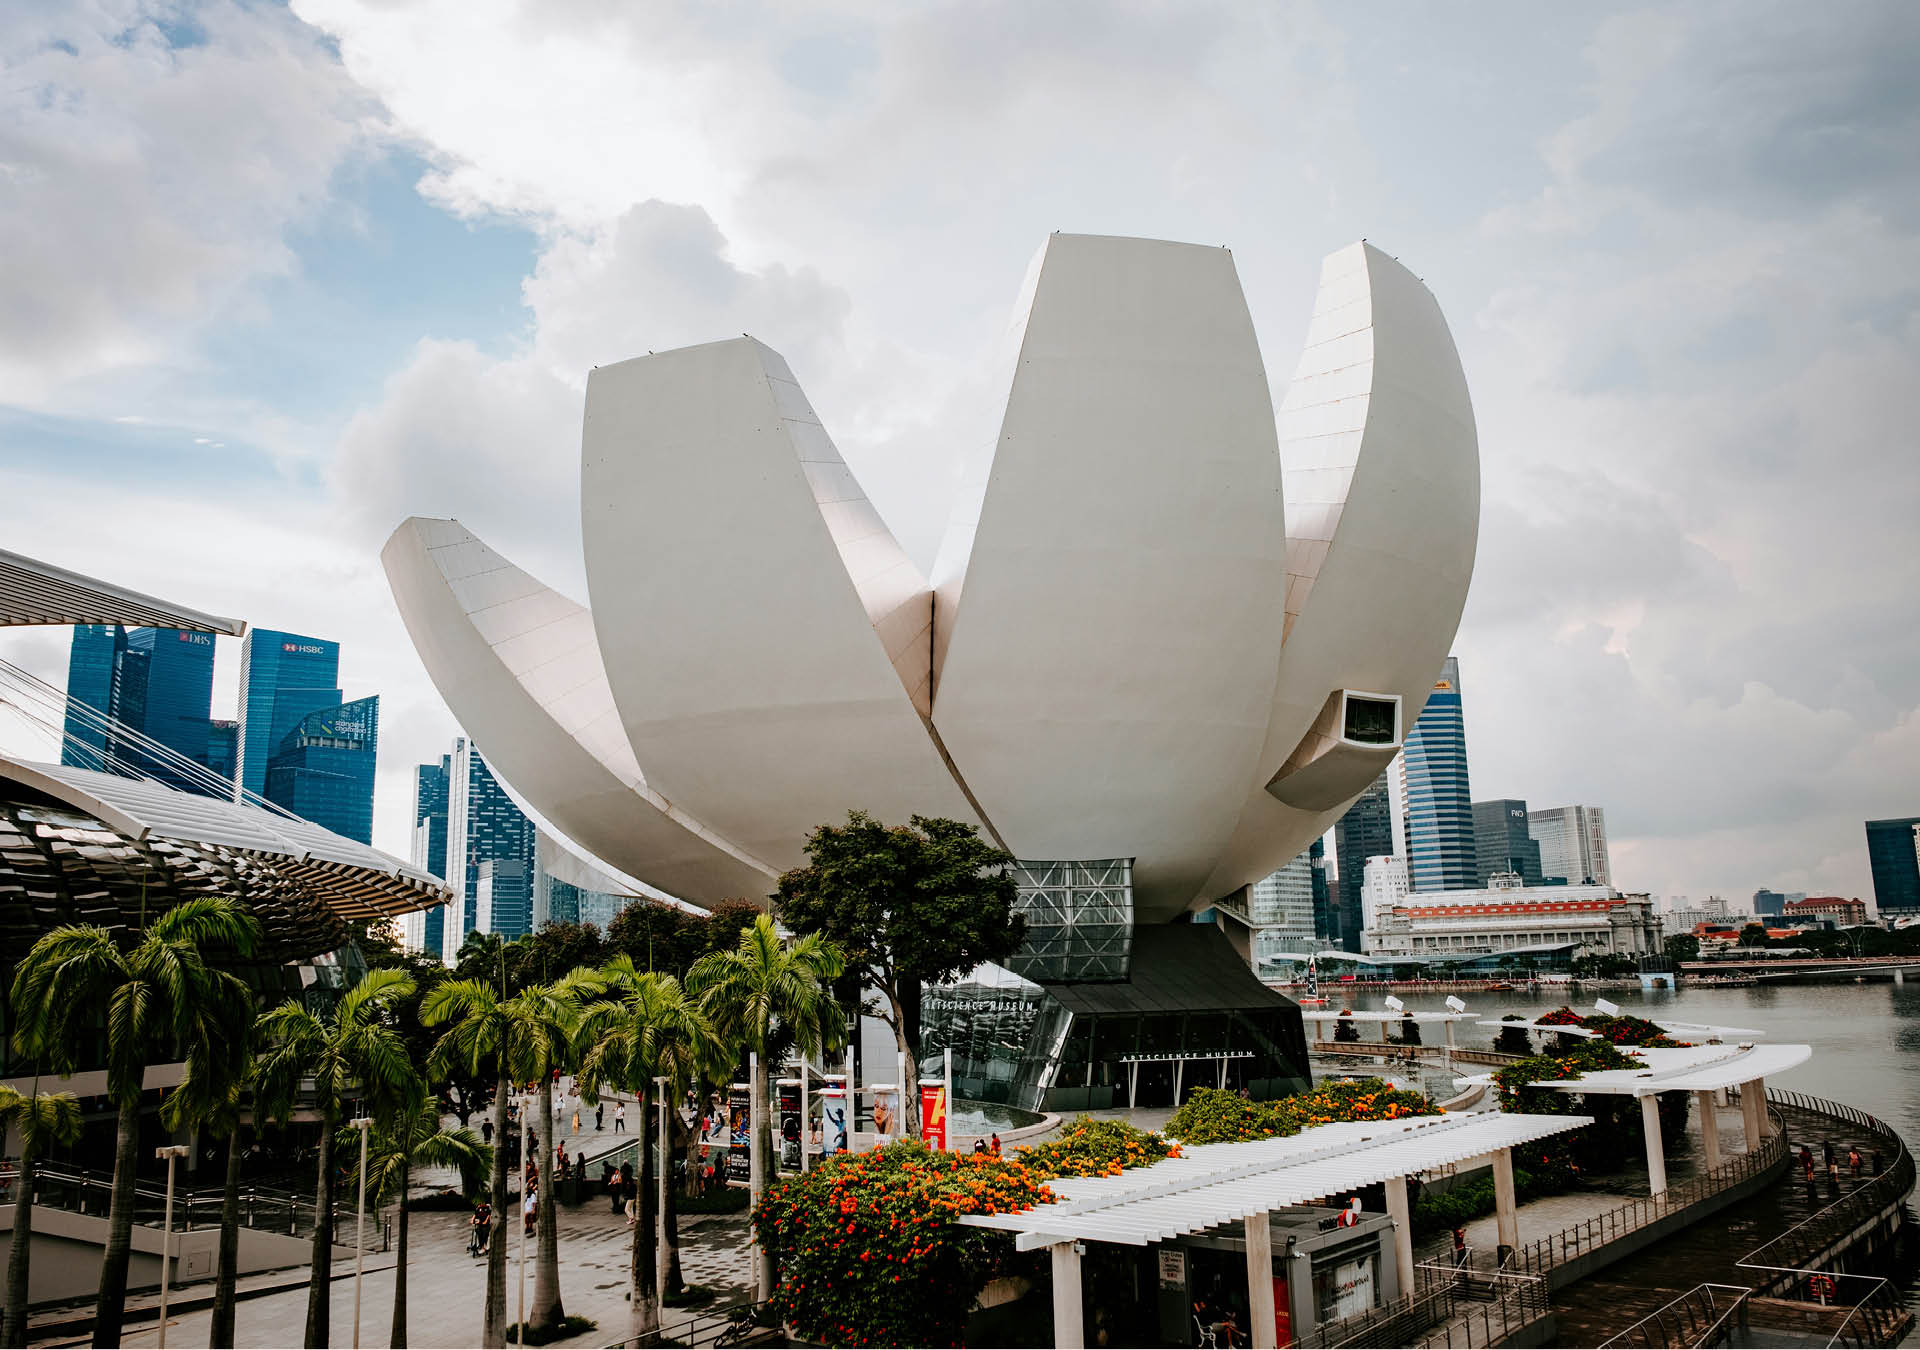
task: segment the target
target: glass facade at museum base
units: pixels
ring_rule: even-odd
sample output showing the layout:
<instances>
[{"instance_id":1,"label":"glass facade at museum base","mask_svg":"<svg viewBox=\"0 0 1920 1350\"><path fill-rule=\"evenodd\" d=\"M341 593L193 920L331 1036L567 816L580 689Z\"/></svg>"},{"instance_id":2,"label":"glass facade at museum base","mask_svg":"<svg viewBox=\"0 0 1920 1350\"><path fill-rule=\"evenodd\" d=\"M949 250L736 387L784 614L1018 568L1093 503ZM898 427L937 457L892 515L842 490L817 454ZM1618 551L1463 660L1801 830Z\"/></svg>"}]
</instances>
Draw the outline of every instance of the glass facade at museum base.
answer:
<instances>
[{"instance_id":1,"label":"glass facade at museum base","mask_svg":"<svg viewBox=\"0 0 1920 1350\"><path fill-rule=\"evenodd\" d=\"M1309 1085L1306 1042L1298 1005L1260 983L1216 926L1176 923L1135 930L1129 980L1035 983L998 967L984 967L962 982L927 989L923 1003L922 1057L929 1064L953 1048L956 1097L1047 1112L1175 1104L1197 1087L1244 1089L1259 1100L1286 1095Z\"/></svg>"}]
</instances>

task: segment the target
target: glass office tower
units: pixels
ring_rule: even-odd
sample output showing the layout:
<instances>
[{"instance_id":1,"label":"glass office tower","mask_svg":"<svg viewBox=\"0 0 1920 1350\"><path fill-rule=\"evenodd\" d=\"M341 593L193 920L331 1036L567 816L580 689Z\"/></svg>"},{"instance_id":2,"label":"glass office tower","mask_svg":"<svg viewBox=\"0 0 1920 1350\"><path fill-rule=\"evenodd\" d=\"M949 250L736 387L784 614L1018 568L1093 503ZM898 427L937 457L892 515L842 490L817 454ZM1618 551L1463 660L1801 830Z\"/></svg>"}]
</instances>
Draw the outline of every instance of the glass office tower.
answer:
<instances>
[{"instance_id":1,"label":"glass office tower","mask_svg":"<svg viewBox=\"0 0 1920 1350\"><path fill-rule=\"evenodd\" d=\"M504 791L472 741L458 737L450 759L447 846L448 881L462 898L459 914L449 912L443 926L441 952L446 963L453 964L467 931L493 931L510 938L525 933L531 921L533 879L537 863L535 826ZM479 895L482 862L513 862L519 866L489 869L486 923L480 923Z\"/></svg>"},{"instance_id":2,"label":"glass office tower","mask_svg":"<svg viewBox=\"0 0 1920 1350\"><path fill-rule=\"evenodd\" d=\"M1366 858L1394 854L1391 795L1385 770L1336 823L1335 831L1335 852L1337 864L1337 888L1330 929L1321 935L1353 952L1360 952L1363 921L1362 893Z\"/></svg>"},{"instance_id":3,"label":"glass office tower","mask_svg":"<svg viewBox=\"0 0 1920 1350\"><path fill-rule=\"evenodd\" d=\"M1456 658L1449 657L1422 713L1406 740L1401 774L1410 882L1414 891L1473 889L1479 884L1459 673Z\"/></svg>"},{"instance_id":4,"label":"glass office tower","mask_svg":"<svg viewBox=\"0 0 1920 1350\"><path fill-rule=\"evenodd\" d=\"M438 762L416 765L411 861L434 875L446 880L450 792L451 755L443 755ZM447 906L409 913L401 922L406 948L439 956L443 950Z\"/></svg>"},{"instance_id":5,"label":"glass office tower","mask_svg":"<svg viewBox=\"0 0 1920 1350\"><path fill-rule=\"evenodd\" d=\"M378 696L373 696L306 714L284 737L278 752L268 762L264 796L268 800L324 828L363 843L371 843L378 728Z\"/></svg>"},{"instance_id":6,"label":"glass office tower","mask_svg":"<svg viewBox=\"0 0 1920 1350\"><path fill-rule=\"evenodd\" d=\"M1892 911L1920 911L1920 842L1916 842L1916 827L1920 827L1920 816L1867 821L1865 825L1877 909L1882 915Z\"/></svg>"},{"instance_id":7,"label":"glass office tower","mask_svg":"<svg viewBox=\"0 0 1920 1350\"><path fill-rule=\"evenodd\" d=\"M204 791L201 785L164 755L146 749L138 738L148 738L195 765L208 763L214 640L209 634L174 629L126 628L113 625L76 626L70 651L67 693L72 703L85 705L118 724L113 730L92 725L70 708L61 758L64 764L98 770L110 769L149 777L177 790Z\"/></svg>"},{"instance_id":8,"label":"glass office tower","mask_svg":"<svg viewBox=\"0 0 1920 1350\"><path fill-rule=\"evenodd\" d=\"M287 736L311 713L341 706L343 701L338 679L339 644L301 635L255 628L248 632L242 645L239 697L240 724L236 752L235 801L242 792L265 796L268 763L278 752Z\"/></svg>"},{"instance_id":9,"label":"glass office tower","mask_svg":"<svg viewBox=\"0 0 1920 1350\"><path fill-rule=\"evenodd\" d=\"M1484 887L1494 874L1515 873L1521 877L1524 885L1536 886L1544 883L1541 845L1530 835L1528 803L1518 799L1497 799L1472 804L1478 885Z\"/></svg>"}]
</instances>

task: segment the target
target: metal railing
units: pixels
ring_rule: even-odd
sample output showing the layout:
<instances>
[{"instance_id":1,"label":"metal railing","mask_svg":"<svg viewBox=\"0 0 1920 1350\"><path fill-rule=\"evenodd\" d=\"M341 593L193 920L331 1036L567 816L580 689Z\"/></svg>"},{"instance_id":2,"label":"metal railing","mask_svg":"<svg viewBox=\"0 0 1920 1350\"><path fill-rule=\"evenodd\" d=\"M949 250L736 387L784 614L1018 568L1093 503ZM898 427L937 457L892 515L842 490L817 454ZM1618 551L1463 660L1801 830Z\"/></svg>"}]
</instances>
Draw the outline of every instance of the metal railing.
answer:
<instances>
[{"instance_id":1,"label":"metal railing","mask_svg":"<svg viewBox=\"0 0 1920 1350\"><path fill-rule=\"evenodd\" d=\"M703 1308L677 1320L669 1316L679 1310L666 1308L658 1331L649 1335L628 1338L608 1344L603 1350L623 1350L667 1344L694 1346L713 1344L720 1334L736 1327L742 1328L738 1339L753 1340L757 1332L769 1332L775 1329L761 1321L768 1303L749 1300Z\"/></svg>"},{"instance_id":2,"label":"metal railing","mask_svg":"<svg viewBox=\"0 0 1920 1350\"><path fill-rule=\"evenodd\" d=\"M1754 1292L1747 1287L1710 1284L1699 1285L1600 1345L1600 1350L1634 1346L1643 1350L1682 1346L1692 1350L1726 1344L1748 1324L1748 1301Z\"/></svg>"},{"instance_id":3,"label":"metal railing","mask_svg":"<svg viewBox=\"0 0 1920 1350\"><path fill-rule=\"evenodd\" d=\"M1585 1256L1639 1230L1674 1215L1783 1163L1786 1155L1786 1138L1778 1117L1771 1118L1772 1131L1759 1149L1737 1155L1717 1168L1672 1187L1658 1196L1638 1197L1584 1221L1515 1249L1499 1268L1507 1272L1543 1275L1557 1266Z\"/></svg>"},{"instance_id":4,"label":"metal railing","mask_svg":"<svg viewBox=\"0 0 1920 1350\"><path fill-rule=\"evenodd\" d=\"M1830 1306L1850 1307L1827 1344L1835 1348L1893 1345L1910 1320L1900 1289L1888 1278L1827 1268L1839 1255L1835 1249L1862 1229L1891 1216L1906 1200L1916 1184L1915 1160L1898 1133L1880 1119L1842 1103L1770 1088L1769 1102L1846 1122L1867 1132L1894 1157L1871 1179L1753 1251L1736 1263L1740 1268L1762 1273L1756 1290L1767 1295Z\"/></svg>"},{"instance_id":5,"label":"metal railing","mask_svg":"<svg viewBox=\"0 0 1920 1350\"><path fill-rule=\"evenodd\" d=\"M56 1164L41 1164L35 1169L34 1204L105 1219L110 1214L112 1174L64 1167ZM314 1199L270 1187L244 1187L240 1188L240 1226L302 1238L313 1234ZM172 1225L176 1232L220 1227L225 1195L221 1188L175 1189ZM135 1183L133 1223L158 1229L165 1225L165 1188ZM385 1252L391 1244L391 1223L384 1215L368 1215L366 1249ZM350 1205L344 1214L336 1207L333 1240L335 1246L353 1246L355 1226Z\"/></svg>"},{"instance_id":6,"label":"metal railing","mask_svg":"<svg viewBox=\"0 0 1920 1350\"><path fill-rule=\"evenodd\" d=\"M1295 1341L1295 1346L1317 1350L1405 1347L1491 1347L1501 1343L1551 1312L1545 1281L1538 1277L1485 1271L1439 1263L1423 1263L1416 1267L1416 1288L1392 1302L1345 1319L1323 1323Z\"/></svg>"}]
</instances>

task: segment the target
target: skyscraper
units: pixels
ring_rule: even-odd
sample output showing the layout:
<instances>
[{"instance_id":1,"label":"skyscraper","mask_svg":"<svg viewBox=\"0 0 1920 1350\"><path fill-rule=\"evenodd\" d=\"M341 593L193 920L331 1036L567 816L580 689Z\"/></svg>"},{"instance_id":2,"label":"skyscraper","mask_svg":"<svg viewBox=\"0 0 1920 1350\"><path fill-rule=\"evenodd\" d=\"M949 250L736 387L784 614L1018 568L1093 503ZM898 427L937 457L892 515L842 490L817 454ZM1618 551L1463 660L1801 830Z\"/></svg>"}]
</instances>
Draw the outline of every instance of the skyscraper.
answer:
<instances>
[{"instance_id":1,"label":"skyscraper","mask_svg":"<svg viewBox=\"0 0 1920 1350\"><path fill-rule=\"evenodd\" d=\"M1406 824L1409 876L1413 891L1474 888L1478 880L1462 701L1457 661L1450 656L1405 744L1401 773L1401 792Z\"/></svg>"},{"instance_id":2,"label":"skyscraper","mask_svg":"<svg viewBox=\"0 0 1920 1350\"><path fill-rule=\"evenodd\" d=\"M1331 931L1331 916L1332 902L1329 881L1324 836L1315 839L1309 848L1308 853L1312 869L1314 932L1317 937L1327 938Z\"/></svg>"},{"instance_id":3,"label":"skyscraper","mask_svg":"<svg viewBox=\"0 0 1920 1350\"><path fill-rule=\"evenodd\" d=\"M238 729L238 720L210 719L208 726L208 740L206 756L206 763L209 770L230 785L235 775Z\"/></svg>"},{"instance_id":4,"label":"skyscraper","mask_svg":"<svg viewBox=\"0 0 1920 1350\"><path fill-rule=\"evenodd\" d=\"M1876 907L1879 912L1920 909L1920 843L1915 836L1920 817L1865 821L1869 858L1874 884Z\"/></svg>"},{"instance_id":5,"label":"skyscraper","mask_svg":"<svg viewBox=\"0 0 1920 1350\"><path fill-rule=\"evenodd\" d=\"M1255 968L1278 953L1308 949L1315 934L1313 899L1313 862L1310 852L1301 852L1281 868L1249 886L1248 914L1252 925L1250 948Z\"/></svg>"},{"instance_id":6,"label":"skyscraper","mask_svg":"<svg viewBox=\"0 0 1920 1350\"><path fill-rule=\"evenodd\" d=\"M1540 846L1540 865L1544 877L1562 877L1571 885L1612 885L1603 808L1590 806L1568 806L1528 812L1529 831Z\"/></svg>"},{"instance_id":7,"label":"skyscraper","mask_svg":"<svg viewBox=\"0 0 1920 1350\"><path fill-rule=\"evenodd\" d=\"M378 722L378 696L372 696L308 713L287 732L267 766L264 796L268 800L324 828L363 843L371 842Z\"/></svg>"},{"instance_id":8,"label":"skyscraper","mask_svg":"<svg viewBox=\"0 0 1920 1350\"><path fill-rule=\"evenodd\" d=\"M437 763L417 765L410 861L445 881L452 755L443 755ZM442 954L447 906L437 906L429 910L411 912L402 919L403 942L408 950Z\"/></svg>"},{"instance_id":9,"label":"skyscraper","mask_svg":"<svg viewBox=\"0 0 1920 1350\"><path fill-rule=\"evenodd\" d=\"M1335 927L1327 936L1349 951L1359 951L1363 923L1362 894L1366 858L1394 853L1391 795L1385 770L1335 824L1335 846L1338 894L1334 909Z\"/></svg>"},{"instance_id":10,"label":"skyscraper","mask_svg":"<svg viewBox=\"0 0 1920 1350\"><path fill-rule=\"evenodd\" d=\"M470 739L457 737L449 765L449 793L446 859L450 872L446 879L461 899L457 915L450 906L443 927L442 956L451 965L468 931L492 931L511 938L529 931L531 920L533 874L537 863L536 828L505 792ZM517 864L488 869L486 924L481 923L480 897L481 865L484 861Z\"/></svg>"},{"instance_id":11,"label":"skyscraper","mask_svg":"<svg viewBox=\"0 0 1920 1350\"><path fill-rule=\"evenodd\" d=\"M210 634L182 630L85 625L75 628L69 660L68 694L73 703L86 705L118 724L110 729L91 726L70 706L66 721L67 740L62 747L62 762L77 767L131 772L186 791L206 791L196 777L163 754L148 749L141 738L156 742L192 764L207 764L215 640Z\"/></svg>"},{"instance_id":12,"label":"skyscraper","mask_svg":"<svg viewBox=\"0 0 1920 1350\"><path fill-rule=\"evenodd\" d=\"M255 628L243 640L239 684L240 724L236 749L235 801L245 792L265 797L268 764L293 729L310 714L342 705L342 693L338 685L339 644L301 635Z\"/></svg>"},{"instance_id":13,"label":"skyscraper","mask_svg":"<svg viewBox=\"0 0 1920 1350\"><path fill-rule=\"evenodd\" d=\"M1497 799L1472 803L1474 831L1477 884L1483 888L1494 874L1516 872L1527 886L1543 885L1540 844L1529 833L1529 813L1525 800Z\"/></svg>"}]
</instances>

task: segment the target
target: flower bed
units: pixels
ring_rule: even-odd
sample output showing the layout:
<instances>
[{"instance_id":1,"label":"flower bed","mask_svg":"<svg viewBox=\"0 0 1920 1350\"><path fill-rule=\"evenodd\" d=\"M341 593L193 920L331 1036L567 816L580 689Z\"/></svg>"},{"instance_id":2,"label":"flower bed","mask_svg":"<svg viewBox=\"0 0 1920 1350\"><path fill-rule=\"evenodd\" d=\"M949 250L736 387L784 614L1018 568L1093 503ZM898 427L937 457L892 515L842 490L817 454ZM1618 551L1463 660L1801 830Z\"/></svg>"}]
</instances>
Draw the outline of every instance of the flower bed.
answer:
<instances>
[{"instance_id":1,"label":"flower bed","mask_svg":"<svg viewBox=\"0 0 1920 1350\"><path fill-rule=\"evenodd\" d=\"M1569 1007L1564 1006L1535 1018L1536 1025L1577 1027L1596 1032L1615 1045L1661 1048L1679 1048L1690 1044L1670 1039L1659 1026L1647 1020L1629 1015L1610 1016L1601 1014L1582 1016Z\"/></svg>"},{"instance_id":2,"label":"flower bed","mask_svg":"<svg viewBox=\"0 0 1920 1350\"><path fill-rule=\"evenodd\" d=\"M1126 1168L1146 1166L1170 1156L1179 1156L1180 1148L1158 1134L1146 1132L1120 1120L1097 1120L1084 1115L1064 1126L1056 1138L1021 1150L1018 1158L1031 1170L1044 1178L1118 1175Z\"/></svg>"},{"instance_id":3,"label":"flower bed","mask_svg":"<svg viewBox=\"0 0 1920 1350\"><path fill-rule=\"evenodd\" d=\"M1168 1133L1188 1145L1289 1136L1316 1125L1349 1121L1388 1120L1410 1116L1438 1114L1440 1109L1422 1094L1395 1088L1377 1077L1361 1081L1324 1084L1303 1093L1269 1102L1252 1102L1232 1092L1197 1088L1168 1124Z\"/></svg>"}]
</instances>

